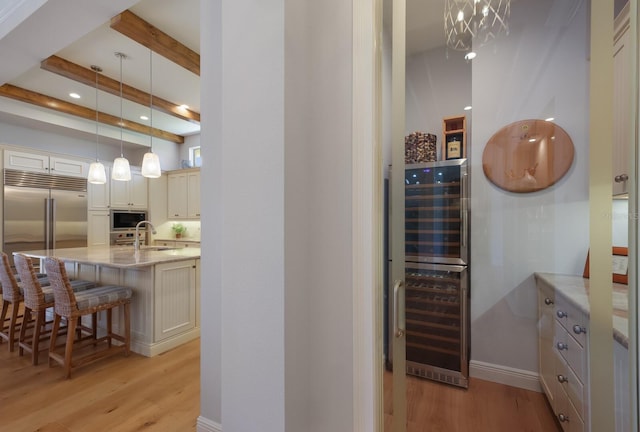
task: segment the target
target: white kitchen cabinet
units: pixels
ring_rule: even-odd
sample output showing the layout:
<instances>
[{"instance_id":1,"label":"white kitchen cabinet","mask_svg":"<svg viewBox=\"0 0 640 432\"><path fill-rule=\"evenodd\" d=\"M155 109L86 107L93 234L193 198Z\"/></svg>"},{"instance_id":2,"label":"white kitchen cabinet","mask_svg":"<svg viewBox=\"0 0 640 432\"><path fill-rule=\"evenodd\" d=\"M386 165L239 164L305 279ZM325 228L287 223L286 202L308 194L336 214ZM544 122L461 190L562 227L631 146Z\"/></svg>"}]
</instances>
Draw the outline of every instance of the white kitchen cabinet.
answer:
<instances>
[{"instance_id":1,"label":"white kitchen cabinet","mask_svg":"<svg viewBox=\"0 0 640 432\"><path fill-rule=\"evenodd\" d=\"M554 311L554 302L555 298L553 290L544 285L540 284L538 290L538 336L539 358L539 371L541 387L548 398L551 407L555 410L555 396L557 392L557 381L555 373L555 364L556 360L554 350L554 328L555 324Z\"/></svg>"},{"instance_id":2,"label":"white kitchen cabinet","mask_svg":"<svg viewBox=\"0 0 640 432\"><path fill-rule=\"evenodd\" d=\"M110 181L108 180L105 184L97 184L87 183L88 201L88 210L108 210L110 207ZM108 179L110 178L110 168L105 166L106 175Z\"/></svg>"},{"instance_id":3,"label":"white kitchen cabinet","mask_svg":"<svg viewBox=\"0 0 640 432\"><path fill-rule=\"evenodd\" d=\"M89 164L84 161L43 154L23 152L11 150L6 150L4 157L4 168L44 173L86 178L88 171Z\"/></svg>"},{"instance_id":4,"label":"white kitchen cabinet","mask_svg":"<svg viewBox=\"0 0 640 432\"><path fill-rule=\"evenodd\" d=\"M574 305L561 296L555 295L555 289L538 280L538 334L540 379L541 385L564 432L585 432L590 430L588 344L588 316Z\"/></svg>"},{"instance_id":5,"label":"white kitchen cabinet","mask_svg":"<svg viewBox=\"0 0 640 432\"><path fill-rule=\"evenodd\" d=\"M155 315L155 341L161 341L196 328L196 302L197 280L196 276L197 264L196 260L185 260L155 265L155 299L154 303Z\"/></svg>"},{"instance_id":6,"label":"white kitchen cabinet","mask_svg":"<svg viewBox=\"0 0 640 432\"><path fill-rule=\"evenodd\" d=\"M110 243L110 212L107 210L88 211L87 230L87 234L88 246L108 246Z\"/></svg>"},{"instance_id":7,"label":"white kitchen cabinet","mask_svg":"<svg viewBox=\"0 0 640 432\"><path fill-rule=\"evenodd\" d=\"M182 170L168 174L168 185L167 189L168 197L168 211L167 215L169 219L200 219L200 170Z\"/></svg>"},{"instance_id":8,"label":"white kitchen cabinet","mask_svg":"<svg viewBox=\"0 0 640 432\"><path fill-rule=\"evenodd\" d=\"M200 219L200 171L196 171L192 172L187 172L187 217L190 219Z\"/></svg>"},{"instance_id":9,"label":"white kitchen cabinet","mask_svg":"<svg viewBox=\"0 0 640 432\"><path fill-rule=\"evenodd\" d=\"M113 209L126 209L147 210L147 199L148 195L147 188L147 179L143 176L139 170L131 169L131 181L126 181L110 180L110 207Z\"/></svg>"},{"instance_id":10,"label":"white kitchen cabinet","mask_svg":"<svg viewBox=\"0 0 640 432\"><path fill-rule=\"evenodd\" d=\"M629 5L627 4L621 13L616 17L614 25L615 29L614 36L614 64L613 117L614 121L613 128L613 195L628 193L629 173L629 150L632 140L632 132L631 127L633 123L631 118L632 94L630 86L631 62L631 37L629 15Z\"/></svg>"}]
</instances>

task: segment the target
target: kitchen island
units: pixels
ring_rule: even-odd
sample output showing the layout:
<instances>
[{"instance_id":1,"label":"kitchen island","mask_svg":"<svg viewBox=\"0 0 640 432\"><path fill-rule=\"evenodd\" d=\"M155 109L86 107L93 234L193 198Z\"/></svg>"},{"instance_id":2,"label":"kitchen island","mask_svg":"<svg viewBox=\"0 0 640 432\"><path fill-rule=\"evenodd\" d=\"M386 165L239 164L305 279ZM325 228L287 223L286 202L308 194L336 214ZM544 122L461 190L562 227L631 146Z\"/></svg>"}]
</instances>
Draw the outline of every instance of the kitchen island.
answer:
<instances>
[{"instance_id":1,"label":"kitchen island","mask_svg":"<svg viewBox=\"0 0 640 432\"><path fill-rule=\"evenodd\" d=\"M182 248L144 247L135 252L132 246L98 246L49 250L34 250L21 252L28 256L41 259L50 256L60 259L64 262L69 277L95 281L101 284L114 284L130 287L133 292L131 307L131 348L134 352L149 357L157 355L198 337L200 333L199 314L200 282L200 248ZM114 327L117 332L123 325L122 317L114 313ZM104 317L100 315L98 323L101 327L105 325Z\"/></svg>"}]
</instances>

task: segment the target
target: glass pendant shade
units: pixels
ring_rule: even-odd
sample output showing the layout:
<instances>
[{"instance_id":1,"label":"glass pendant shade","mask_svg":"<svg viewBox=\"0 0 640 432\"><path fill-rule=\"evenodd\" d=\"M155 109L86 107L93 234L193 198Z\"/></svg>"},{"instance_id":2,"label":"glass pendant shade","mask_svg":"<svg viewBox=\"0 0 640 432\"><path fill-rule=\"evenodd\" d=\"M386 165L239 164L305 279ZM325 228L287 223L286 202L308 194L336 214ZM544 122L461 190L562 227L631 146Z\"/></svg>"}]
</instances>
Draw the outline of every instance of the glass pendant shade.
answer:
<instances>
[{"instance_id":1,"label":"glass pendant shade","mask_svg":"<svg viewBox=\"0 0 640 432\"><path fill-rule=\"evenodd\" d=\"M113 164L112 171L112 179L120 181L131 181L131 172L129 162L127 159L121 156L121 157L115 159Z\"/></svg>"},{"instance_id":2,"label":"glass pendant shade","mask_svg":"<svg viewBox=\"0 0 640 432\"><path fill-rule=\"evenodd\" d=\"M94 184L106 184L106 173L104 165L100 162L96 160L96 162L91 163L89 169L88 178L88 182Z\"/></svg>"},{"instance_id":3,"label":"glass pendant shade","mask_svg":"<svg viewBox=\"0 0 640 432\"><path fill-rule=\"evenodd\" d=\"M123 98L122 64L123 59L127 57L125 54L116 51L115 55L120 59L120 123L119 121L120 129L121 156L114 160L112 170L112 179L120 181L131 181L131 172L129 162L123 155L123 110L122 106Z\"/></svg>"},{"instance_id":4,"label":"glass pendant shade","mask_svg":"<svg viewBox=\"0 0 640 432\"><path fill-rule=\"evenodd\" d=\"M144 177L153 178L159 178L161 175L161 170L159 156L152 152L148 152L144 155L142 164L141 173Z\"/></svg>"},{"instance_id":5,"label":"glass pendant shade","mask_svg":"<svg viewBox=\"0 0 640 432\"><path fill-rule=\"evenodd\" d=\"M98 74L103 70L98 66L92 64L91 68L95 73L96 87L95 85L96 94L95 95L96 107L95 111L96 115L96 158L95 162L91 163L89 169L87 181L92 184L106 184L106 173L104 165L99 161L98 156L99 132L99 122L98 99Z\"/></svg>"},{"instance_id":6,"label":"glass pendant shade","mask_svg":"<svg viewBox=\"0 0 640 432\"><path fill-rule=\"evenodd\" d=\"M152 60L153 56L153 52L150 48L149 52L150 76L150 106L149 104L150 114L149 116L150 120L149 134L150 140L150 150L144 155L141 169L142 176L149 178L159 178L161 175L161 169L159 156L153 153L153 78L153 66Z\"/></svg>"}]
</instances>

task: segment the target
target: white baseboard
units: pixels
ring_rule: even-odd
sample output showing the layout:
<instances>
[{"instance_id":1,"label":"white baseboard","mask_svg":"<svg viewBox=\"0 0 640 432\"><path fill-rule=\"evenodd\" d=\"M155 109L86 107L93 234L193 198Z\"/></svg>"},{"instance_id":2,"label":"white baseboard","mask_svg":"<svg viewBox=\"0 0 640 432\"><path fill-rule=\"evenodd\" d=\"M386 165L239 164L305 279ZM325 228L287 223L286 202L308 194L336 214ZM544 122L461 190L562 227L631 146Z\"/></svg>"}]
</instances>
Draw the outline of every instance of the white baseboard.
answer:
<instances>
[{"instance_id":1,"label":"white baseboard","mask_svg":"<svg viewBox=\"0 0 640 432\"><path fill-rule=\"evenodd\" d=\"M477 378L502 384L533 391L542 392L538 374L534 372L479 361L471 360L469 372L471 377Z\"/></svg>"},{"instance_id":2,"label":"white baseboard","mask_svg":"<svg viewBox=\"0 0 640 432\"><path fill-rule=\"evenodd\" d=\"M206 418L199 416L197 420L197 432L222 432L222 425Z\"/></svg>"}]
</instances>

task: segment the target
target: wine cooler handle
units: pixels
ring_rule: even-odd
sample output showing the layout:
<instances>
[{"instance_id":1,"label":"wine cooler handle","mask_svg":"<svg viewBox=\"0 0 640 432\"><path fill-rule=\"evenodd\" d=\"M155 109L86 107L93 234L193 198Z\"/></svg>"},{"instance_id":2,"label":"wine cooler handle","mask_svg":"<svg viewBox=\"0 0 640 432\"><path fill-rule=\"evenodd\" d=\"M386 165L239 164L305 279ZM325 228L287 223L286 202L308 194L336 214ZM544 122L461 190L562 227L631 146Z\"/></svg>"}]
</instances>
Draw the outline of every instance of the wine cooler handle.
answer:
<instances>
[{"instance_id":1,"label":"wine cooler handle","mask_svg":"<svg viewBox=\"0 0 640 432\"><path fill-rule=\"evenodd\" d=\"M461 237L461 247L466 247L467 239L467 204L466 200L467 200L466 186L467 179L465 174L460 176L461 186L461 193L460 193L462 201L461 202L461 231L460 229Z\"/></svg>"},{"instance_id":2,"label":"wine cooler handle","mask_svg":"<svg viewBox=\"0 0 640 432\"><path fill-rule=\"evenodd\" d=\"M403 280L396 280L394 284L393 290L394 312L394 335L396 338L400 338L404 336L405 329L400 325L401 314L400 311L401 303L400 298L400 293L404 288L404 284Z\"/></svg>"}]
</instances>

